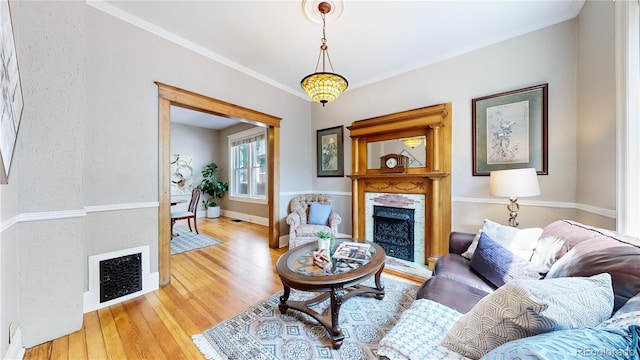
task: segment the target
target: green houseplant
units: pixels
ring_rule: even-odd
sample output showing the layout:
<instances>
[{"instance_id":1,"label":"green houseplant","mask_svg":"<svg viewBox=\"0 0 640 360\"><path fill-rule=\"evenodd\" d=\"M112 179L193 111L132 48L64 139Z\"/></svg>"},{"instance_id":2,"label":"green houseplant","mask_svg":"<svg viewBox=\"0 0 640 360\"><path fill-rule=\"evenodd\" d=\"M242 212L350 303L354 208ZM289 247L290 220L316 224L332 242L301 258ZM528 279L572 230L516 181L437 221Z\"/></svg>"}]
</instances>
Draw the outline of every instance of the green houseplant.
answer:
<instances>
[{"instance_id":1,"label":"green houseplant","mask_svg":"<svg viewBox=\"0 0 640 360\"><path fill-rule=\"evenodd\" d=\"M315 235L318 240L318 250L325 249L328 251L330 249L331 241L335 239L334 235L330 232L328 231L319 231L315 233Z\"/></svg>"},{"instance_id":2,"label":"green houseplant","mask_svg":"<svg viewBox=\"0 0 640 360\"><path fill-rule=\"evenodd\" d=\"M209 196L203 200L203 205L207 213L207 217L220 217L220 208L217 203L217 199L221 199L228 190L228 182L223 182L218 180L217 175L218 166L214 161L204 167L201 171L203 178L199 186L202 192Z\"/></svg>"}]
</instances>

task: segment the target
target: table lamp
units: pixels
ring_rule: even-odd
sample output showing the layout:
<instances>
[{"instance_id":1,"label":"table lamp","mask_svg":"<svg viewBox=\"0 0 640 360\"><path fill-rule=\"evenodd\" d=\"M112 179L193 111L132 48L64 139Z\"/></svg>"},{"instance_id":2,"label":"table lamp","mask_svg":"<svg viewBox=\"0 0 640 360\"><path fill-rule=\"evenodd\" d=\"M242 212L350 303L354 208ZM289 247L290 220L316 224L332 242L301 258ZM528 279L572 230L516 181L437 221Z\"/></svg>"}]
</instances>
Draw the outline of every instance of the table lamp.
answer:
<instances>
[{"instance_id":1,"label":"table lamp","mask_svg":"<svg viewBox=\"0 0 640 360\"><path fill-rule=\"evenodd\" d=\"M507 206L510 216L508 221L510 226L516 227L520 224L517 219L517 213L519 209L519 204L517 203L518 197L536 196L541 194L536 172L535 168L524 168L518 169L490 171L490 194L494 196L502 196L509 197L510 202Z\"/></svg>"}]
</instances>

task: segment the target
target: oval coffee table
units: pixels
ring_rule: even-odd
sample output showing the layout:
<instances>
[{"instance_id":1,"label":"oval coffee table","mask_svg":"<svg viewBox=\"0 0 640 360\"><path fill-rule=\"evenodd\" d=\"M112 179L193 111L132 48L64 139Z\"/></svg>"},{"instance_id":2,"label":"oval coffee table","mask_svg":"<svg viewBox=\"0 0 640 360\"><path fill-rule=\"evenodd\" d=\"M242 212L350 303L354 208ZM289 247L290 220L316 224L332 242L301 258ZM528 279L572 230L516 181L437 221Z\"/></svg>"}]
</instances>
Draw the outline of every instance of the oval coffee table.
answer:
<instances>
[{"instance_id":1,"label":"oval coffee table","mask_svg":"<svg viewBox=\"0 0 640 360\"><path fill-rule=\"evenodd\" d=\"M280 298L279 311L284 314L289 309L295 309L311 316L327 329L332 340L333 347L337 349L341 346L345 336L339 326L339 313L341 305L353 296L369 293L381 300L386 292L380 282L380 276L384 268L386 256L383 248L374 242L364 242L370 245L366 259L362 263L340 260L331 258L333 265L327 269L323 269L313 264L312 254L317 248L317 242L311 242L292 249L281 256L276 263L276 269L284 286L284 293ZM309 300L301 301L288 300L292 289L311 292L320 292L321 294ZM328 314L324 315L308 307L321 302L330 297L331 308ZM364 286L360 283L375 275L375 287ZM332 255L339 244L346 240L331 240L330 252Z\"/></svg>"}]
</instances>

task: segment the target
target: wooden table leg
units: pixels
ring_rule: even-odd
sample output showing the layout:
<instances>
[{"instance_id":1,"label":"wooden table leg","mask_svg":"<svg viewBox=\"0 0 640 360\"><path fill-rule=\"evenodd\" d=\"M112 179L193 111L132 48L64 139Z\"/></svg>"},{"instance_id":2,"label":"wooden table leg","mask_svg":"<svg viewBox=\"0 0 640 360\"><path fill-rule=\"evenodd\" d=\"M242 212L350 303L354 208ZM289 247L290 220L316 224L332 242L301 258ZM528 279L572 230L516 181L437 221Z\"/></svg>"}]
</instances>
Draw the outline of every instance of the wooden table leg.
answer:
<instances>
[{"instance_id":1,"label":"wooden table leg","mask_svg":"<svg viewBox=\"0 0 640 360\"><path fill-rule=\"evenodd\" d=\"M287 304L288 299L290 295L291 289L290 287L283 283L283 286L284 290L283 295L280 296L280 300L279 309L281 313L282 314L286 313L286 312L289 307Z\"/></svg>"},{"instance_id":2,"label":"wooden table leg","mask_svg":"<svg viewBox=\"0 0 640 360\"><path fill-rule=\"evenodd\" d=\"M339 313L343 300L342 292L342 287L338 288L333 287L331 291L331 328L330 333L332 340L332 344L334 349L339 349L342 344L344 339L344 335L339 325Z\"/></svg>"}]
</instances>

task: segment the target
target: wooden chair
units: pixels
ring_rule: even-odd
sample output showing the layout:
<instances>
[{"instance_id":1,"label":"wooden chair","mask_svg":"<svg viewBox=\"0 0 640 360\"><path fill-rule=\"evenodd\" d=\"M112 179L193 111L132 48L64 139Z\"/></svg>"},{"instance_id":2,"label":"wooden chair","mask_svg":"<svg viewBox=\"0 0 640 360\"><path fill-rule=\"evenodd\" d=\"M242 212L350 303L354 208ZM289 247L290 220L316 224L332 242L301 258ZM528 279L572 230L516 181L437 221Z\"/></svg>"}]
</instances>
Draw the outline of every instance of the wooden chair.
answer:
<instances>
[{"instance_id":1,"label":"wooden chair","mask_svg":"<svg viewBox=\"0 0 640 360\"><path fill-rule=\"evenodd\" d=\"M196 219L197 213L197 207L201 194L199 187L195 187L192 191L191 199L188 206L187 211L171 211L171 233L173 236L173 226L177 220L187 219L188 226L190 231L192 231L191 223L191 219L193 219L193 226L197 234L199 234L197 227Z\"/></svg>"}]
</instances>

